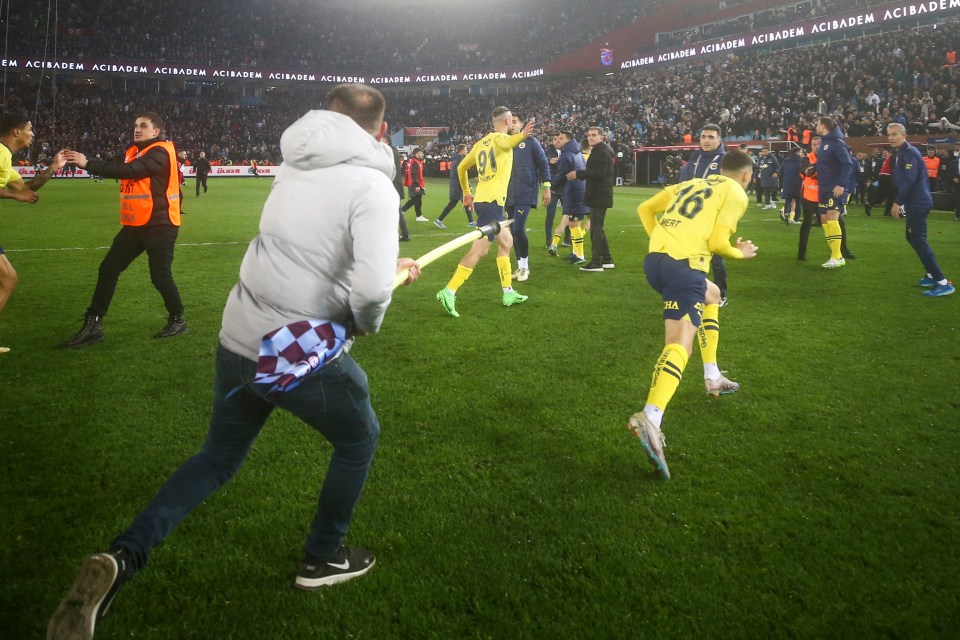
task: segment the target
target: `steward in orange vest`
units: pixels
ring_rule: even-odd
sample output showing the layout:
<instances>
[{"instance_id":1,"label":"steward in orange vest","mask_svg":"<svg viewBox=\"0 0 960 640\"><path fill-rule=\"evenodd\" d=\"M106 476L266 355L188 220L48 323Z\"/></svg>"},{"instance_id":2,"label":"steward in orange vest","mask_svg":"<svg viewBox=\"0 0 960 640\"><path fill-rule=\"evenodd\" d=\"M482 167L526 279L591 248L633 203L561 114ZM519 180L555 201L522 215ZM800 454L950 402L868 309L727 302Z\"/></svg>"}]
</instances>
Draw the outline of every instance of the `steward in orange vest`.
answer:
<instances>
[{"instance_id":1,"label":"steward in orange vest","mask_svg":"<svg viewBox=\"0 0 960 640\"><path fill-rule=\"evenodd\" d=\"M928 155L924 157L924 162L926 166L928 177L931 182L931 187L936 180L938 178L941 164L941 159L936 155L936 150L932 147L928 148Z\"/></svg>"},{"instance_id":2,"label":"steward in orange vest","mask_svg":"<svg viewBox=\"0 0 960 640\"><path fill-rule=\"evenodd\" d=\"M816 154L819 144L819 138L810 141L814 149L801 160L800 171L802 177L801 198L801 207L803 215L799 236L798 249L798 260L806 260L806 252L810 231L817 213L819 198L819 193L816 163L817 159Z\"/></svg>"},{"instance_id":3,"label":"steward in orange vest","mask_svg":"<svg viewBox=\"0 0 960 640\"><path fill-rule=\"evenodd\" d=\"M133 261L143 253L147 253L151 281L162 297L168 314L167 324L153 337L164 338L187 332L183 306L171 269L181 220L180 197L176 151L172 143L161 138L163 119L155 113L144 112L137 116L134 132L134 145L127 149L123 159L87 159L84 154L71 150L65 152L68 161L97 175L120 180L121 226L99 268L97 284L82 327L71 339L62 344L67 348L76 348L103 341L102 320L109 308L119 277Z\"/></svg>"},{"instance_id":4,"label":"steward in orange vest","mask_svg":"<svg viewBox=\"0 0 960 640\"><path fill-rule=\"evenodd\" d=\"M106 177L120 177L121 224L131 226L143 226L150 223L155 213L168 219L170 224L180 227L180 192L179 188L178 163L174 146L171 142L155 140L148 144L131 146L126 150L123 167L134 167L134 161L144 158L153 148L163 153L156 153L150 159L151 164L173 167L174 171L167 171L163 180L158 180L156 175L151 175L147 166L133 173L135 177L125 178L121 175L97 174ZM97 160L91 160L88 165L97 163Z\"/></svg>"},{"instance_id":5,"label":"steward in orange vest","mask_svg":"<svg viewBox=\"0 0 960 640\"><path fill-rule=\"evenodd\" d=\"M805 200L816 203L819 203L818 179L816 171L816 164L817 158L815 152L811 152L806 156L801 164L802 182L801 197Z\"/></svg>"}]
</instances>

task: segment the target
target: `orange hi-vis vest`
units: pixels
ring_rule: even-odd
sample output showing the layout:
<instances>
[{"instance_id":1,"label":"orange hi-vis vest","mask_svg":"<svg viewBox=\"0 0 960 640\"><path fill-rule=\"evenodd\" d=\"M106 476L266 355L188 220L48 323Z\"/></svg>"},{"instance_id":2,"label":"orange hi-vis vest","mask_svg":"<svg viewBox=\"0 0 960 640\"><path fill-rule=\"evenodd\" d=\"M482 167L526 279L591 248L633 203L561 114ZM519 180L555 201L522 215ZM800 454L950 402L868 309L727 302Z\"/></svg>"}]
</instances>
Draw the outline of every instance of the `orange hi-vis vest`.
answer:
<instances>
[{"instance_id":1,"label":"orange hi-vis vest","mask_svg":"<svg viewBox=\"0 0 960 640\"><path fill-rule=\"evenodd\" d=\"M152 178L148 176L140 179L122 179L120 186L120 223L125 226L144 226L150 221L154 207L154 195L151 191L151 182ZM172 225L181 226L181 206L179 184L177 170L178 165L174 145L168 141L157 141L141 149L134 145L128 148L125 154L125 162L129 163L145 154L151 149L158 146L164 149L169 156L170 168L165 194L169 219Z\"/></svg>"},{"instance_id":2,"label":"orange hi-vis vest","mask_svg":"<svg viewBox=\"0 0 960 640\"><path fill-rule=\"evenodd\" d=\"M937 178L939 171L941 162L939 157L935 157L931 158L928 156L924 156L924 162L927 168L928 178L933 179Z\"/></svg>"},{"instance_id":3,"label":"orange hi-vis vest","mask_svg":"<svg viewBox=\"0 0 960 640\"><path fill-rule=\"evenodd\" d=\"M815 176L808 176L804 174L802 180L802 190L801 195L802 199L812 202L819 202L818 178ZM812 165L815 165L817 160L816 154L810 153L807 157Z\"/></svg>"}]
</instances>

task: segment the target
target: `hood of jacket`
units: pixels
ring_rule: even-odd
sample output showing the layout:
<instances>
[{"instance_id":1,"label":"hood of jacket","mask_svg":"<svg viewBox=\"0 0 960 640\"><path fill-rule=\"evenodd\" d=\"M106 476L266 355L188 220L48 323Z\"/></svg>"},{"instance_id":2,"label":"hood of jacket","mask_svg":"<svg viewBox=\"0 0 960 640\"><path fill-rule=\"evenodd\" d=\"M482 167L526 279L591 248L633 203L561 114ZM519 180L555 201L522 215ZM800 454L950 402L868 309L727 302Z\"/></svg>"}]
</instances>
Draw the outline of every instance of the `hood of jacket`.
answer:
<instances>
[{"instance_id":1,"label":"hood of jacket","mask_svg":"<svg viewBox=\"0 0 960 640\"><path fill-rule=\"evenodd\" d=\"M299 170L306 171L344 164L367 167L381 171L392 181L396 172L391 149L373 137L348 116L328 110L313 110L304 115L286 130L281 137L280 146L284 163Z\"/></svg>"},{"instance_id":2,"label":"hood of jacket","mask_svg":"<svg viewBox=\"0 0 960 640\"><path fill-rule=\"evenodd\" d=\"M574 154L582 153L582 149L580 143L576 139L572 139L564 144L561 149L561 153L566 152Z\"/></svg>"}]
</instances>

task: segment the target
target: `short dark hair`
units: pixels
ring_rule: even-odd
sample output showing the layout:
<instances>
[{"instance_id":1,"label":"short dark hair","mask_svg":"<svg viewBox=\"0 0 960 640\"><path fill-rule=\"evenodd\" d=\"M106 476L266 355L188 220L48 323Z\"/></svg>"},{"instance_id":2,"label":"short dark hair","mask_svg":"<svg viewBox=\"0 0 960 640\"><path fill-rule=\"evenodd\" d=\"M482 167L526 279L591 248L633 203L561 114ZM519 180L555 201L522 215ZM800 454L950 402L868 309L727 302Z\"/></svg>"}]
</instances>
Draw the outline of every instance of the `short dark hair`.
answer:
<instances>
[{"instance_id":1,"label":"short dark hair","mask_svg":"<svg viewBox=\"0 0 960 640\"><path fill-rule=\"evenodd\" d=\"M459 152L464 151L467 149L467 145L463 144L459 144L456 148L456 152Z\"/></svg>"},{"instance_id":2,"label":"short dark hair","mask_svg":"<svg viewBox=\"0 0 960 640\"><path fill-rule=\"evenodd\" d=\"M721 129L718 125L710 123L706 123L701 129L701 133L704 131L715 131L719 136L721 133Z\"/></svg>"},{"instance_id":3,"label":"short dark hair","mask_svg":"<svg viewBox=\"0 0 960 640\"><path fill-rule=\"evenodd\" d=\"M16 129L23 128L30 120L26 113L18 112L11 112L4 115L0 120L0 136L6 136L10 134Z\"/></svg>"},{"instance_id":4,"label":"short dark hair","mask_svg":"<svg viewBox=\"0 0 960 640\"><path fill-rule=\"evenodd\" d=\"M824 126L828 130L833 130L836 125L835 121L829 117L825 116L818 119L818 123Z\"/></svg>"},{"instance_id":5,"label":"short dark hair","mask_svg":"<svg viewBox=\"0 0 960 640\"><path fill-rule=\"evenodd\" d=\"M568 130L563 130L559 132L559 135L563 135L568 140L573 140L575 137L573 132Z\"/></svg>"},{"instance_id":6,"label":"short dark hair","mask_svg":"<svg viewBox=\"0 0 960 640\"><path fill-rule=\"evenodd\" d=\"M333 88L326 96L328 110L348 116L366 131L379 133L385 110L385 97L376 89L367 85L357 84L340 84Z\"/></svg>"},{"instance_id":7,"label":"short dark hair","mask_svg":"<svg viewBox=\"0 0 960 640\"><path fill-rule=\"evenodd\" d=\"M148 120L152 123L155 128L162 130L164 129L164 122L162 117L158 114L154 112L150 111L145 111L137 114L136 119L143 118Z\"/></svg>"},{"instance_id":8,"label":"short dark hair","mask_svg":"<svg viewBox=\"0 0 960 640\"><path fill-rule=\"evenodd\" d=\"M745 152L736 150L725 153L721 162L721 172L735 173L740 172L748 168L752 168L754 165L753 159Z\"/></svg>"},{"instance_id":9,"label":"short dark hair","mask_svg":"<svg viewBox=\"0 0 960 640\"><path fill-rule=\"evenodd\" d=\"M503 117L504 113L512 112L508 107L501 106L497 106L492 110L491 117L492 120L496 120Z\"/></svg>"}]
</instances>

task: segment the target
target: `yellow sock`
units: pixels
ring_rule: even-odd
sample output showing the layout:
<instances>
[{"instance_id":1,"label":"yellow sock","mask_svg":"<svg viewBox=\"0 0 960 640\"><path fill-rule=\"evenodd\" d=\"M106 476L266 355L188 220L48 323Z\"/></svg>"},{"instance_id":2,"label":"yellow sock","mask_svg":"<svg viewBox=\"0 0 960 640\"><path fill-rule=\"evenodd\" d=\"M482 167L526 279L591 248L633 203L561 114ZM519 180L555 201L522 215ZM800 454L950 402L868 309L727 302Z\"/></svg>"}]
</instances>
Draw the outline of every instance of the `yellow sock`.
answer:
<instances>
[{"instance_id":1,"label":"yellow sock","mask_svg":"<svg viewBox=\"0 0 960 640\"><path fill-rule=\"evenodd\" d=\"M717 363L717 357L719 338L719 304L706 304L701 317L701 322L698 332L699 343L701 352L702 360L705 365Z\"/></svg>"},{"instance_id":2,"label":"yellow sock","mask_svg":"<svg viewBox=\"0 0 960 640\"><path fill-rule=\"evenodd\" d=\"M572 251L577 257L583 258L584 256L583 240L584 236L584 231L582 227L578 226L579 227L571 227Z\"/></svg>"},{"instance_id":3,"label":"yellow sock","mask_svg":"<svg viewBox=\"0 0 960 640\"><path fill-rule=\"evenodd\" d=\"M453 276L446 287L455 293L458 290L472 274L474 270L458 264L458 266Z\"/></svg>"},{"instance_id":4,"label":"yellow sock","mask_svg":"<svg viewBox=\"0 0 960 640\"><path fill-rule=\"evenodd\" d=\"M497 267L501 285L503 289L508 289L512 287L511 280L511 262L509 256L497 256L496 261Z\"/></svg>"},{"instance_id":5,"label":"yellow sock","mask_svg":"<svg viewBox=\"0 0 960 640\"><path fill-rule=\"evenodd\" d=\"M831 257L836 260L842 259L841 249L842 233L839 222L834 220L829 220L822 224L827 243L831 251Z\"/></svg>"},{"instance_id":6,"label":"yellow sock","mask_svg":"<svg viewBox=\"0 0 960 640\"><path fill-rule=\"evenodd\" d=\"M682 378L682 375L688 360L688 355L683 346L674 343L665 346L655 366L652 378L652 385L646 401L646 405L653 405L664 411L675 393Z\"/></svg>"},{"instance_id":7,"label":"yellow sock","mask_svg":"<svg viewBox=\"0 0 960 640\"><path fill-rule=\"evenodd\" d=\"M562 234L554 234L553 237L552 245L556 247L559 247L561 243L562 238Z\"/></svg>"}]
</instances>

